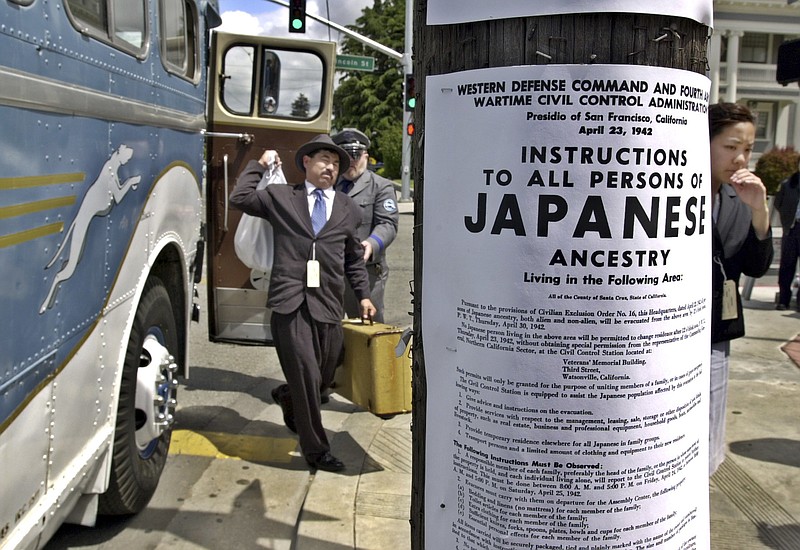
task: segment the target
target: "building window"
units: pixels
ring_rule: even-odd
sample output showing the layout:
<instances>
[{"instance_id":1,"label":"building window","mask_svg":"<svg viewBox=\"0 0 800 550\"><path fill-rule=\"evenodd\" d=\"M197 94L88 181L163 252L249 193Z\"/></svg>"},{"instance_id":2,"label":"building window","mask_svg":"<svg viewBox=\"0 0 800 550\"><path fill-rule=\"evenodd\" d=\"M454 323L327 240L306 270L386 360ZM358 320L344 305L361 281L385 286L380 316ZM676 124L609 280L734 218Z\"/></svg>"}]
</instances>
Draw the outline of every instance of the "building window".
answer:
<instances>
[{"instance_id":1,"label":"building window","mask_svg":"<svg viewBox=\"0 0 800 550\"><path fill-rule=\"evenodd\" d=\"M774 102L764 101L747 101L747 106L756 116L756 131L754 149L754 154L759 154L764 152L773 146L775 135L775 119L777 106Z\"/></svg>"},{"instance_id":2,"label":"building window","mask_svg":"<svg viewBox=\"0 0 800 550\"><path fill-rule=\"evenodd\" d=\"M772 113L771 109L763 108L763 107L756 111L757 118L756 127L756 139L761 140L766 140L770 138L771 125Z\"/></svg>"},{"instance_id":3,"label":"building window","mask_svg":"<svg viewBox=\"0 0 800 550\"><path fill-rule=\"evenodd\" d=\"M769 48L769 35L765 34L756 34L746 33L741 40L739 56L742 63L767 63Z\"/></svg>"}]
</instances>

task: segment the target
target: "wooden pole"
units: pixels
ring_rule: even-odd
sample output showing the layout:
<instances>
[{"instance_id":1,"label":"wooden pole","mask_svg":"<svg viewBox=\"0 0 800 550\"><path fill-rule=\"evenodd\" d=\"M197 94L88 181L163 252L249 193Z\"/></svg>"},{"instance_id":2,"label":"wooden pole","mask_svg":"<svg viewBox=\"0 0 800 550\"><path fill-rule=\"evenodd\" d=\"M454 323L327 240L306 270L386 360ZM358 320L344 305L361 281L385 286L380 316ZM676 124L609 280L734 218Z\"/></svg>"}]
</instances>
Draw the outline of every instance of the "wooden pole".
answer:
<instances>
[{"instance_id":1,"label":"wooden pole","mask_svg":"<svg viewBox=\"0 0 800 550\"><path fill-rule=\"evenodd\" d=\"M412 174L414 182L414 319L413 372L414 378L411 534L412 550L424 550L425 511L424 507L426 410L427 393L424 342L421 332L422 320L422 245L424 237L422 196L425 182L423 145L425 133L425 76L482 68L522 65L570 64L613 64L654 66L679 69L705 74L707 67L707 43L710 32L707 26L689 19L668 16L625 13L592 13L505 19L452 25L426 26L427 0L415 0L414 17L413 71L416 76L417 101L414 114L416 130L412 143Z\"/></svg>"}]
</instances>

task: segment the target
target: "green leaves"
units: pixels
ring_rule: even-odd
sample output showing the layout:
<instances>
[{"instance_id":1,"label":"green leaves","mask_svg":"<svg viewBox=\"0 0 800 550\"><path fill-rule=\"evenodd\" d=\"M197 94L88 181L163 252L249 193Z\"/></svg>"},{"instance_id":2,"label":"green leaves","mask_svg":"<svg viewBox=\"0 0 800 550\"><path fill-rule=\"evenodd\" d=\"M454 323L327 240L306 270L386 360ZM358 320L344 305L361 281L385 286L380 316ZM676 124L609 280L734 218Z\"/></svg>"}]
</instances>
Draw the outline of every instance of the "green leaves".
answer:
<instances>
[{"instance_id":1,"label":"green leaves","mask_svg":"<svg viewBox=\"0 0 800 550\"><path fill-rule=\"evenodd\" d=\"M782 181L798 170L798 161L800 161L800 152L797 152L792 146L787 147L776 147L764 153L758 160L755 167L754 173L761 178L770 196L776 193Z\"/></svg>"},{"instance_id":2,"label":"green leaves","mask_svg":"<svg viewBox=\"0 0 800 550\"><path fill-rule=\"evenodd\" d=\"M402 136L404 72L400 62L380 52L370 49L350 36L342 41L342 53L350 55L367 55L375 58L375 72L347 71L341 79L338 87L334 93L333 110L335 128L354 127L366 133L373 142L369 154L384 163L384 176L390 178L400 178L400 164ZM372 8L366 8L351 29L399 52L403 52L405 29L405 0L376 0Z\"/></svg>"}]
</instances>

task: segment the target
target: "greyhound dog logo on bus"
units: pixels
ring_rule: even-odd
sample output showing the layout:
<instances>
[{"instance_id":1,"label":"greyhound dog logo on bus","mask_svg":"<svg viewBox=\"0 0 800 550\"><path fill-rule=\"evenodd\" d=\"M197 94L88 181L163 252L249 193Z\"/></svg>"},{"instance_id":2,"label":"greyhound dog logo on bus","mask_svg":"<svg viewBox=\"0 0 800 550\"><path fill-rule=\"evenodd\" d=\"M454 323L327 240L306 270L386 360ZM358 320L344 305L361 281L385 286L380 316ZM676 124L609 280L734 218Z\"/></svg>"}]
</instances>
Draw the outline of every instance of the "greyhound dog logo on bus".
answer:
<instances>
[{"instance_id":1,"label":"greyhound dog logo on bus","mask_svg":"<svg viewBox=\"0 0 800 550\"><path fill-rule=\"evenodd\" d=\"M76 215L65 234L57 250L44 270L50 270L62 256L69 242L69 250L53 280L48 294L40 308L39 313L43 314L54 305L59 287L65 281L72 277L82 256L86 237L90 224L95 217L107 216L116 204L120 203L130 190L136 190L142 176L132 176L121 182L118 171L133 157L133 148L123 144L111 155L102 168L96 179L88 188Z\"/></svg>"}]
</instances>

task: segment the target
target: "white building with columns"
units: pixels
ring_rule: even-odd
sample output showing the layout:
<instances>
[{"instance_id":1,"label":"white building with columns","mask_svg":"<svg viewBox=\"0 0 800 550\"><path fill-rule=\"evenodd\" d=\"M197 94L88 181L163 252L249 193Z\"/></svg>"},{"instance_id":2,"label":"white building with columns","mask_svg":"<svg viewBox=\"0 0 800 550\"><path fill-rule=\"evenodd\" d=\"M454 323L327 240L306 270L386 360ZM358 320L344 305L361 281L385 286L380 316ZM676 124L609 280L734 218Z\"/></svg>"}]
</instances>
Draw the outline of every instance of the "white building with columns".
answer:
<instances>
[{"instance_id":1,"label":"white building with columns","mask_svg":"<svg viewBox=\"0 0 800 550\"><path fill-rule=\"evenodd\" d=\"M709 77L712 81L710 103L721 101L744 103L758 114L757 138L754 159L773 147L790 145L800 150L800 86L796 83L783 86L776 82L776 64L778 48L783 41L800 38L800 0L714 0L714 27L708 50Z\"/></svg>"}]
</instances>

